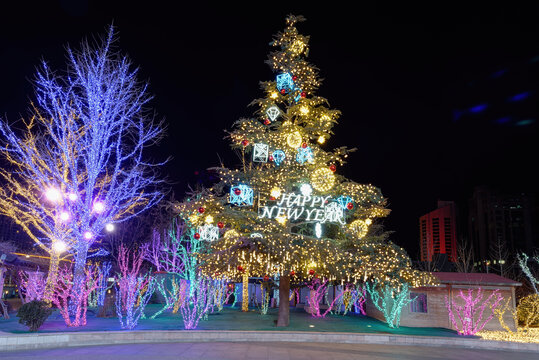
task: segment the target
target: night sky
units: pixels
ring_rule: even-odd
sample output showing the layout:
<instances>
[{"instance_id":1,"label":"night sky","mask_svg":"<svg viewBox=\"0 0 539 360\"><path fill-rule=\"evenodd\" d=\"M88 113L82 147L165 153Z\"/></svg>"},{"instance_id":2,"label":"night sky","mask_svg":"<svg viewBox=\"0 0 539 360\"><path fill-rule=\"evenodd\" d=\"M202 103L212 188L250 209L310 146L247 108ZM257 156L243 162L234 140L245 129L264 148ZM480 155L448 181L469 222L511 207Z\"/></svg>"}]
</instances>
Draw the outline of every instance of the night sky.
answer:
<instances>
[{"instance_id":1,"label":"night sky","mask_svg":"<svg viewBox=\"0 0 539 360\"><path fill-rule=\"evenodd\" d=\"M145 3L93 2L51 1L49 5L9 7L0 6L0 116L14 121L27 114L28 102L34 99L31 80L41 59L46 59L53 68L65 70L65 45L77 47L82 38L103 35L112 21L119 31L120 47L140 69L141 79L149 80L155 112L168 123L167 138L149 154L156 159L173 158L163 172L171 179L177 199L181 199L188 185L194 185L204 177L204 169L218 165L221 158L229 168L239 163L223 137L236 119L253 115L255 108L247 105L261 94L259 82L273 79L275 75L265 63L272 35L284 28L286 14L304 15L308 20L298 26L300 32L311 36L309 61L319 68L324 81L318 93L329 100L331 107L342 111L340 122L326 148L346 145L359 148L339 172L360 183L370 183L381 188L393 211L385 221L386 229L395 231L392 240L404 247L414 259L418 253L418 217L434 209L438 200L454 200L463 208L476 185L500 186L511 191L534 191L538 182L537 167L539 100L539 8L422 8L364 7L354 11L344 5L318 5L308 3L294 8L278 2L266 3L252 2L250 6L239 8L179 3L179 9ZM514 102L506 99L524 93Z\"/></svg>"}]
</instances>

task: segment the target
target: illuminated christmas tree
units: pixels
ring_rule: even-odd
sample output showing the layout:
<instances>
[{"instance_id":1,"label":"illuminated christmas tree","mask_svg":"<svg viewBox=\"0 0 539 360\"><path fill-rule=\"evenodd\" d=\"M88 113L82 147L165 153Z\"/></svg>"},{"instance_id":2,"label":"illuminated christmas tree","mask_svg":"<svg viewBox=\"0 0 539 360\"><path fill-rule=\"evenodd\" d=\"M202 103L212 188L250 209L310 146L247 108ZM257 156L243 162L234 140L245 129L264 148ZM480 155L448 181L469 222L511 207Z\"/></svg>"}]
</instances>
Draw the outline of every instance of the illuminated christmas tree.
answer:
<instances>
[{"instance_id":1,"label":"illuminated christmas tree","mask_svg":"<svg viewBox=\"0 0 539 360\"><path fill-rule=\"evenodd\" d=\"M277 34L271 44L274 48L267 62L276 74L275 80L261 83L264 97L253 101L258 107L255 118L243 118L236 122L228 136L232 148L240 153L243 166L239 169L213 168L219 175L220 182L179 204L180 214L197 230L196 237L209 242L211 246L210 253L203 256L202 268L207 277L226 276L230 278L243 278L243 305L246 310L247 280L249 276L272 277L279 274L279 311L278 326L287 326L289 322L289 296L290 282L315 276L333 281L360 282L371 280L390 286L414 282L420 278L410 267L410 260L403 249L391 243L375 223L376 219L387 216L386 201L377 187L352 182L337 172L353 149L345 148L327 149L326 144L340 115L340 111L329 108L327 100L315 94L320 84L317 69L306 61L309 50L309 37L297 33L296 24L304 20L301 16L287 16L285 31Z\"/></svg>"}]
</instances>

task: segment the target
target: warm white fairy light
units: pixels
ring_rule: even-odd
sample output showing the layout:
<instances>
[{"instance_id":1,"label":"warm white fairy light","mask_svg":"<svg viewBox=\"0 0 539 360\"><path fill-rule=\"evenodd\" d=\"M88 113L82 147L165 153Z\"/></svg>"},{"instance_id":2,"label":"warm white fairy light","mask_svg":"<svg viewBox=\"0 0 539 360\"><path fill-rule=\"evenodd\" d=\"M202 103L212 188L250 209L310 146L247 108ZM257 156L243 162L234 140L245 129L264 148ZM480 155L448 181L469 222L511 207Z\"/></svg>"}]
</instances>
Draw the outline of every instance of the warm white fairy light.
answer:
<instances>
[{"instance_id":1,"label":"warm white fairy light","mask_svg":"<svg viewBox=\"0 0 539 360\"><path fill-rule=\"evenodd\" d=\"M105 225L105 229L107 232L111 232L114 231L115 227L114 224L110 223L108 223Z\"/></svg>"}]
</instances>

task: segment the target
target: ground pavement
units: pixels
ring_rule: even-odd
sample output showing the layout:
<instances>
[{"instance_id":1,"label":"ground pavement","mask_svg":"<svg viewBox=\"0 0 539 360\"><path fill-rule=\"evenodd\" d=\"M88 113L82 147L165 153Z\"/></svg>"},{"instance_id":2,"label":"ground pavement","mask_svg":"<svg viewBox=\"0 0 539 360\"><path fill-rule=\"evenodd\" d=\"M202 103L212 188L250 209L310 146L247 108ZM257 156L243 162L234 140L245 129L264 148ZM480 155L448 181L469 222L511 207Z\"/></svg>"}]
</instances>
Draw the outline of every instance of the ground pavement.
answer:
<instances>
[{"instance_id":1,"label":"ground pavement","mask_svg":"<svg viewBox=\"0 0 539 360\"><path fill-rule=\"evenodd\" d=\"M539 359L539 353L483 350L456 348L362 344L300 343L253 342L249 343L229 342L215 342L213 343L177 343L117 345L82 347L4 352L0 353L0 359L5 360L22 360L26 359L55 360L67 359L72 360L106 360L110 359L119 360L125 359L134 360L142 359L165 360L171 359L236 360L248 359L259 360L315 360L319 359L330 360L344 360L367 359L371 360L390 359L416 360L437 359L461 360L465 359L484 360L505 360L509 358L521 360L528 360Z\"/></svg>"}]
</instances>

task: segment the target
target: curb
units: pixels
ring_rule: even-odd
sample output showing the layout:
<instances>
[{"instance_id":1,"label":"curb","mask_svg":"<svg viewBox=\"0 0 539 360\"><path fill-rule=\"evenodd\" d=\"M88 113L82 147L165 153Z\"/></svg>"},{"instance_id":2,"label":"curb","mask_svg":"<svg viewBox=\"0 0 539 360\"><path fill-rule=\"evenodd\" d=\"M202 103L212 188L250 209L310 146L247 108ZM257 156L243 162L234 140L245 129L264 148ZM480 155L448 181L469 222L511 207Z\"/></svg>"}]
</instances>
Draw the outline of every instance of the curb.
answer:
<instances>
[{"instance_id":1,"label":"curb","mask_svg":"<svg viewBox=\"0 0 539 360\"><path fill-rule=\"evenodd\" d=\"M0 351L7 351L101 345L144 343L188 342L303 342L369 344L404 345L412 346L447 347L457 347L490 350L505 350L539 352L539 344L462 338L455 338L357 333L316 332L230 331L192 330L178 330L174 331L166 330L134 331L79 332L24 334L14 334L0 333Z\"/></svg>"}]
</instances>

